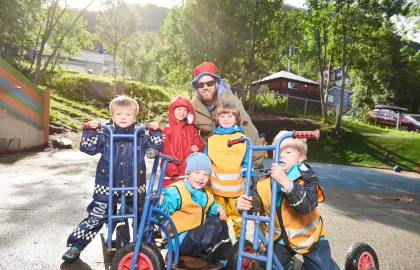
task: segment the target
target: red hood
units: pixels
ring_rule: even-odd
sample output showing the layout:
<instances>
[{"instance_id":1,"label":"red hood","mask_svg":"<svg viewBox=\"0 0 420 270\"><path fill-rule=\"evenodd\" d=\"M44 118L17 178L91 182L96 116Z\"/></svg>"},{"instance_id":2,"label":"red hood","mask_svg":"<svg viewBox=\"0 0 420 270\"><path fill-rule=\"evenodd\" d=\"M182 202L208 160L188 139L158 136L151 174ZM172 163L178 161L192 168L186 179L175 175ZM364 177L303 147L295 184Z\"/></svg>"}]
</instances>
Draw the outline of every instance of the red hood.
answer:
<instances>
[{"instance_id":1,"label":"red hood","mask_svg":"<svg viewBox=\"0 0 420 270\"><path fill-rule=\"evenodd\" d=\"M188 124L190 125L194 124L196 116L195 113L194 109L192 105L189 100L181 96L175 96L174 98L173 96L171 103L169 107L169 125L171 126ZM188 110L187 119L187 123L182 123L177 121L174 115L174 109L180 106L185 106Z\"/></svg>"}]
</instances>

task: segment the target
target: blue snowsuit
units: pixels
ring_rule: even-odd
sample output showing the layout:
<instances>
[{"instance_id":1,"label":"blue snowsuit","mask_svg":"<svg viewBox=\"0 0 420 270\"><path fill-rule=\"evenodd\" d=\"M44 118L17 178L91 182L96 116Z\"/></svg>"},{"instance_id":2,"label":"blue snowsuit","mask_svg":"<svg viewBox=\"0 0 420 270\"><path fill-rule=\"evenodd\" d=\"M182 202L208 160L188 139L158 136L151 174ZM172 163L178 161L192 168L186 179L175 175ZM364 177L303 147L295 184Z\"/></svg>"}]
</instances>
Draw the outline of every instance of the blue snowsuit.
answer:
<instances>
[{"instance_id":1,"label":"blue snowsuit","mask_svg":"<svg viewBox=\"0 0 420 270\"><path fill-rule=\"evenodd\" d=\"M73 246L83 250L90 243L107 220L108 212L109 181L110 137L109 133L103 129L98 130L83 130L82 139L80 145L80 150L90 155L102 154L97 166L94 189L93 200L87 208L88 215L68 237L67 246L69 247ZM113 187L133 186L133 143L131 138L114 138ZM144 131L139 131L137 139L137 180L138 202L139 217L143 208L146 191L146 167L144 159L146 149L153 148L159 151L163 151L162 134L160 131L150 131L150 136L147 136ZM134 124L126 128L122 128L110 123L113 134L133 134L137 125ZM127 200L127 207L131 205L132 192L126 192ZM114 203L119 202L116 193Z\"/></svg>"}]
</instances>

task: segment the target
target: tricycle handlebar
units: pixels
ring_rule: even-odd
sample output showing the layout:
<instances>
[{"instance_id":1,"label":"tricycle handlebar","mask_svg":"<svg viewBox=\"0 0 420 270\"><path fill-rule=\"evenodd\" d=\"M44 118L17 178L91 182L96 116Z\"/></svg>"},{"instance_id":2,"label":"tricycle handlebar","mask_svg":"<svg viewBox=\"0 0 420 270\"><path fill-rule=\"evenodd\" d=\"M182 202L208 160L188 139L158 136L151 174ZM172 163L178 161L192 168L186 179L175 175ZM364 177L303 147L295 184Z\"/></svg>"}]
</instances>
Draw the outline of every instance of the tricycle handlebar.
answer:
<instances>
[{"instance_id":1,"label":"tricycle handlebar","mask_svg":"<svg viewBox=\"0 0 420 270\"><path fill-rule=\"evenodd\" d=\"M313 131L293 131L293 138L297 138L300 139L305 138L312 139L316 139L318 140L320 136L320 131L317 129Z\"/></svg>"}]
</instances>

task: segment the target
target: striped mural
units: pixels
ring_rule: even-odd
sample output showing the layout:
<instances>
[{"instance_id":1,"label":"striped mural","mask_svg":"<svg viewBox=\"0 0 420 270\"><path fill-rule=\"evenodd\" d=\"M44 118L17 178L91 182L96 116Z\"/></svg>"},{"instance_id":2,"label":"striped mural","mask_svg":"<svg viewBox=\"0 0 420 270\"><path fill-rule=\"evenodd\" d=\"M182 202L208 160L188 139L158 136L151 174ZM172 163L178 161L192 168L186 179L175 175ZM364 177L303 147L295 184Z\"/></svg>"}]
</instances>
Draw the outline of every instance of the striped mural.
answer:
<instances>
[{"instance_id":1,"label":"striped mural","mask_svg":"<svg viewBox=\"0 0 420 270\"><path fill-rule=\"evenodd\" d=\"M45 142L48 142L49 123L50 94L49 90L44 91L38 88L28 79L9 64L4 59L0 58L0 105L13 112L28 122L36 126L44 131L44 136Z\"/></svg>"}]
</instances>

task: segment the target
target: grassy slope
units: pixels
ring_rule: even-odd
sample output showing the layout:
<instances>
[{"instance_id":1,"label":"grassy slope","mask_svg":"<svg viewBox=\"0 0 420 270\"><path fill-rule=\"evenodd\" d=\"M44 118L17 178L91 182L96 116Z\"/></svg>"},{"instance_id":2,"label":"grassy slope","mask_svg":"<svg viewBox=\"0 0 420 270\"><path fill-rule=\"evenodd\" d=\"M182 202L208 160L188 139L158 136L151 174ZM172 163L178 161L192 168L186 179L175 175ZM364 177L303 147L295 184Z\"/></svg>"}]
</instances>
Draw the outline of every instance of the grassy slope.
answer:
<instances>
[{"instance_id":1,"label":"grassy slope","mask_svg":"<svg viewBox=\"0 0 420 270\"><path fill-rule=\"evenodd\" d=\"M399 165L405 170L416 171L417 163L420 158L420 135L412 132L398 131L391 129L385 129L375 126L354 121L343 121L343 125L348 131L344 137L332 136L332 125L321 125L316 116L312 121L299 118L287 118L283 120L256 122L255 125L260 132L266 132L270 141L280 129L295 130L305 130L320 129L322 135L320 141L308 141L309 148L308 157L309 161L313 161L342 164L383 168L392 169L395 165ZM108 108L98 108L61 97L53 91L51 97L51 115L50 119L52 124L76 130L80 129L80 123L95 119L110 119ZM156 102L152 104L145 104L148 111L144 119L138 119L144 123L153 120L163 123L167 121L166 117L167 113L168 102ZM187 92L174 89L165 89L169 96L178 95L188 96ZM332 124L335 119L329 119ZM271 131L267 130L269 126Z\"/></svg>"},{"instance_id":2,"label":"grassy slope","mask_svg":"<svg viewBox=\"0 0 420 270\"><path fill-rule=\"evenodd\" d=\"M318 141L313 141L309 142L308 160L320 162L343 164L391 169L396 165L401 166L403 170L415 171L417 168L417 163L420 158L420 136L416 136L408 137L391 135L369 134L365 134L354 132L348 132L345 136L337 138L331 135L331 130L328 130L324 127L322 131L323 137Z\"/></svg>"}]
</instances>

